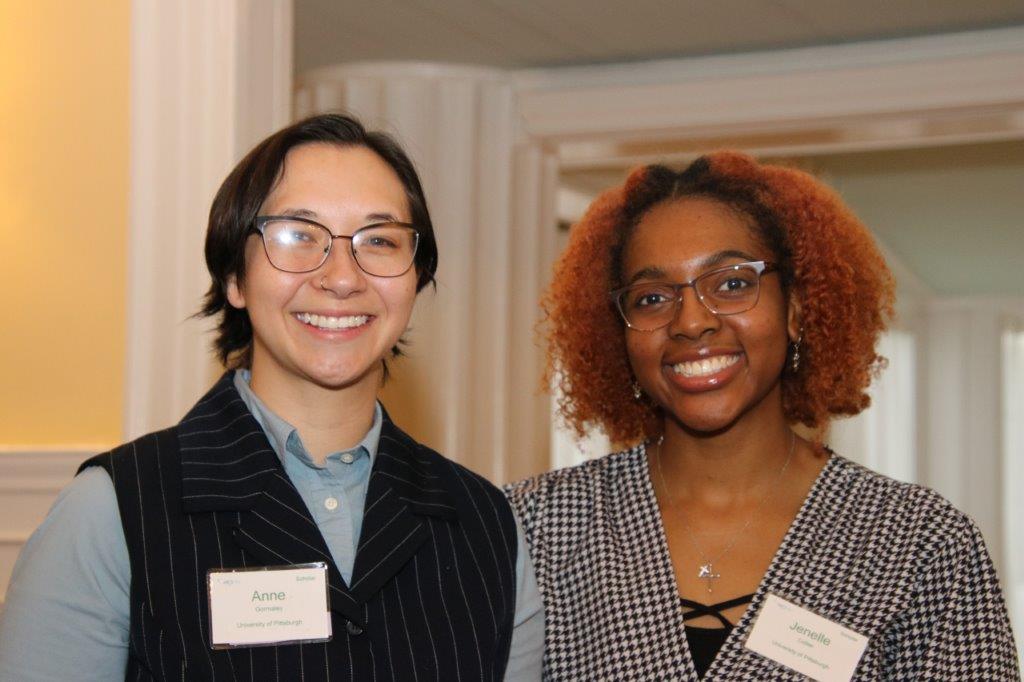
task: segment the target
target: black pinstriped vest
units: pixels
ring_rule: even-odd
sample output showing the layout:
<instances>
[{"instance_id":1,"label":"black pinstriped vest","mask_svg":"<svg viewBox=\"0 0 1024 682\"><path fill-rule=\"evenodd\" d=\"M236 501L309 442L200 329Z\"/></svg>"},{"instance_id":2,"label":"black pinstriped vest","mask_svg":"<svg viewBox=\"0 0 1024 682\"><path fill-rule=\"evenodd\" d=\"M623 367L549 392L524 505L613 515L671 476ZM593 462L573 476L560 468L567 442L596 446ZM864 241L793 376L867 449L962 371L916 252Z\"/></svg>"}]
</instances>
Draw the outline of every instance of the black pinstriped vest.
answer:
<instances>
[{"instance_id":1,"label":"black pinstriped vest","mask_svg":"<svg viewBox=\"0 0 1024 682\"><path fill-rule=\"evenodd\" d=\"M364 517L351 585L345 584L315 523L260 428L243 403L228 372L176 427L152 434L91 459L82 466L103 466L113 478L131 563L131 627L127 680L460 680L501 679L508 660L515 601L516 530L509 504L499 490L483 479L412 440L384 416L380 442L369 483ZM328 561L333 640L327 643L224 650L210 649L206 575L209 568L278 565Z\"/></svg>"}]
</instances>

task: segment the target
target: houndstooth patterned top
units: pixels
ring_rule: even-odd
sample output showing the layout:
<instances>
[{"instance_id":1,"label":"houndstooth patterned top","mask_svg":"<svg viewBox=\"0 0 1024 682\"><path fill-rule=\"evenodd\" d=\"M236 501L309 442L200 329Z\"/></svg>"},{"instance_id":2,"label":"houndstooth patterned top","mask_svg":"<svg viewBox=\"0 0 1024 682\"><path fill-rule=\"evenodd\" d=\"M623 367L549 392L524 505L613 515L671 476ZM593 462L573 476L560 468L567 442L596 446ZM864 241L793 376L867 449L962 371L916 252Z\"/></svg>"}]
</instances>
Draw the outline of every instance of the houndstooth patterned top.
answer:
<instances>
[{"instance_id":1,"label":"houndstooth patterned top","mask_svg":"<svg viewBox=\"0 0 1024 682\"><path fill-rule=\"evenodd\" d=\"M783 541L749 607L717 655L704 680L804 680L804 676L744 648L744 642L767 593L773 593L869 637L869 643L853 678L857 680L1019 680L1017 656L999 583L979 530L972 521L933 491L886 478L834 454L817 479ZM546 610L545 680L698 680L688 649L671 561L647 467L644 446L512 484L506 491L525 530Z\"/></svg>"}]
</instances>

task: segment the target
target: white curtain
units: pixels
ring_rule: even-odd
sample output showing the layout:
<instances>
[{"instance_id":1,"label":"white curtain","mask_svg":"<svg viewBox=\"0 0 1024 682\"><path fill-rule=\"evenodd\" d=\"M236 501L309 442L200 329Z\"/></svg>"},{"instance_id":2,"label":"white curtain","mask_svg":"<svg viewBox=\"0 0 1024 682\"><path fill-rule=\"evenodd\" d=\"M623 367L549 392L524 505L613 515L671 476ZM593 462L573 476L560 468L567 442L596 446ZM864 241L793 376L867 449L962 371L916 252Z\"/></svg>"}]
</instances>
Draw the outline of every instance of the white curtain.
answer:
<instances>
[{"instance_id":1,"label":"white curtain","mask_svg":"<svg viewBox=\"0 0 1024 682\"><path fill-rule=\"evenodd\" d=\"M881 335L877 352L888 359L888 366L872 384L868 392L872 400L870 408L855 417L836 420L831 426L827 442L838 454L862 464L873 470L902 481L916 482L917 460L916 361L917 353L915 336L910 332L894 329Z\"/></svg>"},{"instance_id":2,"label":"white curtain","mask_svg":"<svg viewBox=\"0 0 1024 682\"><path fill-rule=\"evenodd\" d=\"M1003 459L1005 475L1003 479L1004 557L1005 573L1003 577L1010 614L1016 635L1019 655L1024 659L1024 497L1021 493L1024 488L1024 321L1018 320L1008 326L1002 337L1003 373L1002 390L1003 406Z\"/></svg>"}]
</instances>

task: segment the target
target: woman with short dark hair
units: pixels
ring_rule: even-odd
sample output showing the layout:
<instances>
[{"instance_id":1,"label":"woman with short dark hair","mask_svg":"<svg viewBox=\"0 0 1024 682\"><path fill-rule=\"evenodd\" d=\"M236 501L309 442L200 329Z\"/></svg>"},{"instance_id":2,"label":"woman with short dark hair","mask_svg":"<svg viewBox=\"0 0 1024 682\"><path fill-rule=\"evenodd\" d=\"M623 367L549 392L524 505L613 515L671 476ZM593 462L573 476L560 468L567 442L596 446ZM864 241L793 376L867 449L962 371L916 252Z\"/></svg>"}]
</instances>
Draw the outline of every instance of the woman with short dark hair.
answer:
<instances>
[{"instance_id":1,"label":"woman with short dark hair","mask_svg":"<svg viewBox=\"0 0 1024 682\"><path fill-rule=\"evenodd\" d=\"M367 131L350 116L320 115L295 123L264 140L233 169L213 200L205 252L212 281L202 314L218 317L217 353L230 369L177 425L116 448L86 462L23 550L10 584L0 636L0 678L14 680L200 680L537 679L544 618L527 553L508 502L495 486L402 433L377 401L389 356L396 355L418 292L434 280L438 249L420 181L408 157L389 136Z\"/></svg>"},{"instance_id":2,"label":"woman with short dark hair","mask_svg":"<svg viewBox=\"0 0 1024 682\"><path fill-rule=\"evenodd\" d=\"M544 302L548 325L549 370L562 395L559 411L579 434L596 425L628 450L512 485L508 493L525 527L547 614L544 674L552 679L681 680L887 679L910 680L1018 680L1016 653L995 571L975 523L933 492L872 473L822 446L821 437L832 416L856 414L868 405L867 384L885 364L874 347L893 310L893 280L871 236L835 193L804 172L757 162L740 153L722 152L699 158L680 173L659 165L641 168L596 200L573 231ZM814 436L804 439L791 428L799 423Z\"/></svg>"}]
</instances>

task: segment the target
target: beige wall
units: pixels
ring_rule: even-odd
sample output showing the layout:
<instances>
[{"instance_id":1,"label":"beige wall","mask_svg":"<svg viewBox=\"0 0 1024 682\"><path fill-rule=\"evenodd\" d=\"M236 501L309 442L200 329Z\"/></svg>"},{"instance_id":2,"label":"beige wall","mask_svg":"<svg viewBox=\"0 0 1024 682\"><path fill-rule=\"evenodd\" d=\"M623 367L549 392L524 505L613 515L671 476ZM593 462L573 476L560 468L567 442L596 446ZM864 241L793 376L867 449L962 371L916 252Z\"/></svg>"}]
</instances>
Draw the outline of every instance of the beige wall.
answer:
<instances>
[{"instance_id":1,"label":"beige wall","mask_svg":"<svg viewBox=\"0 0 1024 682\"><path fill-rule=\"evenodd\" d=\"M0 243L0 447L100 445L119 441L121 433L125 330L125 274L129 168L129 0L74 2L63 0L0 0Z\"/></svg>"}]
</instances>

